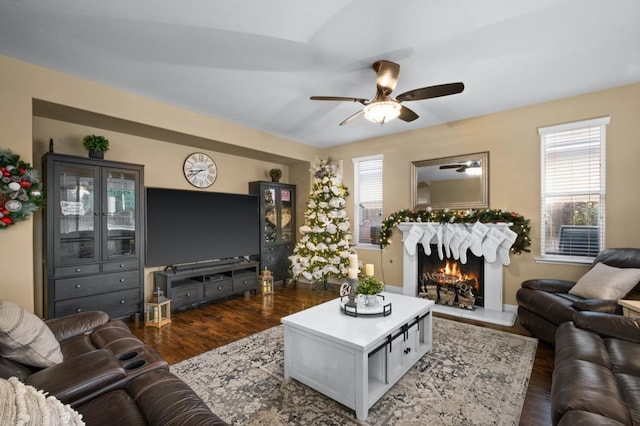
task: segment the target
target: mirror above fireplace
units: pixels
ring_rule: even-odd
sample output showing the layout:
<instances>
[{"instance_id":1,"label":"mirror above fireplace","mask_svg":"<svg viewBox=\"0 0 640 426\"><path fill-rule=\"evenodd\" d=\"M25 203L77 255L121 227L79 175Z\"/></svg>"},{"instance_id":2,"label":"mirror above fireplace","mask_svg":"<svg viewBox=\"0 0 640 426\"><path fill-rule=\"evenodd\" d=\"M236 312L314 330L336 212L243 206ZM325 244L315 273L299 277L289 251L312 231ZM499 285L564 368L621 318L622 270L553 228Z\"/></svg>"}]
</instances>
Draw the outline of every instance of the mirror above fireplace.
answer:
<instances>
[{"instance_id":1,"label":"mirror above fireplace","mask_svg":"<svg viewBox=\"0 0 640 426\"><path fill-rule=\"evenodd\" d=\"M411 162L411 201L414 209L421 210L431 207L433 209L481 209L489 207L488 175L489 171L489 151L477 153Z\"/></svg>"}]
</instances>

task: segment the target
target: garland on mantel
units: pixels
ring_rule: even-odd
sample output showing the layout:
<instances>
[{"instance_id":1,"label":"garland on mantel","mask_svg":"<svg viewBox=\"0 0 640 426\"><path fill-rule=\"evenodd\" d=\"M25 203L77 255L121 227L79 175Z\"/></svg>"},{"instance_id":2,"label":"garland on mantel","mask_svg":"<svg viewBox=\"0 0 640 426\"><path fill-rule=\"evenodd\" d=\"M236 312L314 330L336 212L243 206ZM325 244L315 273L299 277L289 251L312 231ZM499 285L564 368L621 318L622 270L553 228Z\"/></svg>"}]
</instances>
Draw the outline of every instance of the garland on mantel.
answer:
<instances>
[{"instance_id":1,"label":"garland on mantel","mask_svg":"<svg viewBox=\"0 0 640 426\"><path fill-rule=\"evenodd\" d=\"M427 222L450 223L474 223L477 221L484 223L500 223L507 222L514 224L509 228L518 234L516 240L510 249L511 252L518 255L524 252L530 252L531 241L529 236L530 232L530 221L519 214L514 212L509 212L497 209L467 210L434 210L430 209L424 210L413 210L405 209L391 214L383 221L382 226L380 240L380 247L383 248L391 243L390 237L395 226L400 223L405 222Z\"/></svg>"}]
</instances>

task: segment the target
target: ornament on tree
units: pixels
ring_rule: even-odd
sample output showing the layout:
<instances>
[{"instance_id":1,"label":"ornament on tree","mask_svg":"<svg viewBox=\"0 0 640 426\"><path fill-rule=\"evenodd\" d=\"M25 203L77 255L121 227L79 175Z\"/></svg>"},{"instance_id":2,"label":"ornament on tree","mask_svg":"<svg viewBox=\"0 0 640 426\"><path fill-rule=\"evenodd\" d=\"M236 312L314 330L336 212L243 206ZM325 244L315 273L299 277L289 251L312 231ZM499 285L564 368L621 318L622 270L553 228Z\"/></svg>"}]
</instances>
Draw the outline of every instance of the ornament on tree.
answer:
<instances>
[{"instance_id":1,"label":"ornament on tree","mask_svg":"<svg viewBox=\"0 0 640 426\"><path fill-rule=\"evenodd\" d=\"M0 229L4 228L17 222L26 219L43 204L42 193L40 189L40 182L38 170L31 168L30 164L21 161L19 156L6 149L0 149L0 171L2 175L0 179Z\"/></svg>"},{"instance_id":2,"label":"ornament on tree","mask_svg":"<svg viewBox=\"0 0 640 426\"><path fill-rule=\"evenodd\" d=\"M340 277L346 277L348 273L350 252L349 248L352 237L350 231L350 223L347 217L345 196L349 195L342 183L342 178L338 172L338 167L329 160L320 160L315 164L314 171L313 186L309 196L304 224L299 229L301 236L294 249L293 255L289 257L292 263L292 273L294 278L303 277L312 282L325 281L329 276Z\"/></svg>"}]
</instances>

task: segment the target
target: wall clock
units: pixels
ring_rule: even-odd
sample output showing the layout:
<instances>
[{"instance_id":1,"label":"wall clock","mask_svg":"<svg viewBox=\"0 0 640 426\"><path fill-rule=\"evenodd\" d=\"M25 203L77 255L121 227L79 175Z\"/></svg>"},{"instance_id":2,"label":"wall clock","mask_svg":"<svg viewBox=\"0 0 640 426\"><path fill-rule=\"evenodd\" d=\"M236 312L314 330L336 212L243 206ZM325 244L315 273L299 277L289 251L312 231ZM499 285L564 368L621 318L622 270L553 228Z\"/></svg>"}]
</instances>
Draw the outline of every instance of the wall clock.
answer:
<instances>
[{"instance_id":1,"label":"wall clock","mask_svg":"<svg viewBox=\"0 0 640 426\"><path fill-rule=\"evenodd\" d=\"M205 188L211 186L215 181L217 177L217 166L211 157L203 153L197 152L189 155L185 160L183 167L185 177L190 184L198 188Z\"/></svg>"}]
</instances>

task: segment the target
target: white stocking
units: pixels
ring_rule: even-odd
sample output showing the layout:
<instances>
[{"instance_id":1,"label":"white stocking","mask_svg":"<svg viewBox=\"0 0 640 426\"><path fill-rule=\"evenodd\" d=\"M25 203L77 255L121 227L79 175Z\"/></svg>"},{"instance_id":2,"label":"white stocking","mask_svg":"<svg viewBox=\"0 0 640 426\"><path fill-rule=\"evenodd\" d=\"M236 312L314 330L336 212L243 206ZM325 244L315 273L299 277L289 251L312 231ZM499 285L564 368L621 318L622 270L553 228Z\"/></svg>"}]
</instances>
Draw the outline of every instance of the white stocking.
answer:
<instances>
[{"instance_id":1,"label":"white stocking","mask_svg":"<svg viewBox=\"0 0 640 426\"><path fill-rule=\"evenodd\" d=\"M437 225L436 232L437 244L437 248L438 256L440 260L443 260L444 258L442 247L443 233L443 226L441 225Z\"/></svg>"},{"instance_id":2,"label":"white stocking","mask_svg":"<svg viewBox=\"0 0 640 426\"><path fill-rule=\"evenodd\" d=\"M452 229L453 235L449 246L453 259L459 259L459 249L462 242L461 235L458 231L462 225L460 224L453 224L455 225L450 225Z\"/></svg>"},{"instance_id":3,"label":"white stocking","mask_svg":"<svg viewBox=\"0 0 640 426\"><path fill-rule=\"evenodd\" d=\"M484 255L487 262L491 263L495 262L497 254L497 250L500 245L504 240L506 236L505 236L504 232L496 228L490 229L482 243L482 250Z\"/></svg>"},{"instance_id":4,"label":"white stocking","mask_svg":"<svg viewBox=\"0 0 640 426\"><path fill-rule=\"evenodd\" d=\"M498 253L498 257L502 264L506 266L510 264L510 260L509 253L511 247L517 238L518 234L507 227L504 231L505 238L498 248L497 253Z\"/></svg>"},{"instance_id":5,"label":"white stocking","mask_svg":"<svg viewBox=\"0 0 640 426\"><path fill-rule=\"evenodd\" d=\"M443 244L446 254L447 258L451 258L451 251L450 247L452 239L453 239L454 233L453 225L449 224L444 224L443 237Z\"/></svg>"},{"instance_id":6,"label":"white stocking","mask_svg":"<svg viewBox=\"0 0 640 426\"><path fill-rule=\"evenodd\" d=\"M423 226L424 232L421 241L424 251L427 256L431 255L431 251L430 242L433 237L436 233L436 229L431 223L427 223Z\"/></svg>"},{"instance_id":7,"label":"white stocking","mask_svg":"<svg viewBox=\"0 0 640 426\"><path fill-rule=\"evenodd\" d=\"M470 238L471 240L470 248L472 252L475 256L479 257L483 255L482 246L482 242L485 236L489 230L488 226L478 221L473 224L472 231Z\"/></svg>"},{"instance_id":8,"label":"white stocking","mask_svg":"<svg viewBox=\"0 0 640 426\"><path fill-rule=\"evenodd\" d=\"M409 231L408 235L404 241L404 246L408 254L412 256L416 253L416 247L422 236L423 232L417 225L413 225Z\"/></svg>"},{"instance_id":9,"label":"white stocking","mask_svg":"<svg viewBox=\"0 0 640 426\"><path fill-rule=\"evenodd\" d=\"M470 233L466 229L466 225L460 225L456 230L456 232L460 241L458 248L459 257L461 264L467 264L467 252L469 247L471 243L471 237Z\"/></svg>"}]
</instances>

